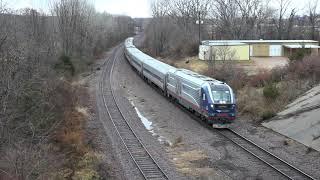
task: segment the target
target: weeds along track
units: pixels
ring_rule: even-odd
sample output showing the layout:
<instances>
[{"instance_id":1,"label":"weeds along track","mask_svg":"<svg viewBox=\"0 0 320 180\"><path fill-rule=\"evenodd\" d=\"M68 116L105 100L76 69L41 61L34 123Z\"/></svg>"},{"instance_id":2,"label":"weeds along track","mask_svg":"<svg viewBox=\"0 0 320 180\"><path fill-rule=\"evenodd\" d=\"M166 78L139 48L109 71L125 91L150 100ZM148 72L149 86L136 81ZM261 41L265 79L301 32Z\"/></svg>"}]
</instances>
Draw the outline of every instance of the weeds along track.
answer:
<instances>
[{"instance_id":1,"label":"weeds along track","mask_svg":"<svg viewBox=\"0 0 320 180\"><path fill-rule=\"evenodd\" d=\"M238 146L247 152L263 162L284 176L289 179L295 180L310 179L315 179L292 165L273 154L264 149L250 140L241 135L235 131L231 129L220 129L215 131L217 131L217 132Z\"/></svg>"},{"instance_id":2,"label":"weeds along track","mask_svg":"<svg viewBox=\"0 0 320 180\"><path fill-rule=\"evenodd\" d=\"M113 52L110 58L104 63L101 76L99 80L99 91L101 91L102 96L102 100L105 108L108 113L116 131L135 164L136 164L142 175L146 179L168 179L167 175L163 171L152 157L135 133L128 123L126 118L121 111L117 103L119 103L116 98L112 88L112 75L114 67L115 62L119 57L120 52L122 52L122 48L118 45Z\"/></svg>"}]
</instances>

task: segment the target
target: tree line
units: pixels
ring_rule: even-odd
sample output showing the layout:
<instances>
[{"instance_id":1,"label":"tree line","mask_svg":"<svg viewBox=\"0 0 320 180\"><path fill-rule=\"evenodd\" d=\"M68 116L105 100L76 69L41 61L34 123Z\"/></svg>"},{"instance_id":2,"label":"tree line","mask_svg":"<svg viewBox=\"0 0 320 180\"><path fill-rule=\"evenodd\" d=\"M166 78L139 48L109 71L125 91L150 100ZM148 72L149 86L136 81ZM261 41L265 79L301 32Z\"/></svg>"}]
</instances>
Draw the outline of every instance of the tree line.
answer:
<instances>
[{"instance_id":1,"label":"tree line","mask_svg":"<svg viewBox=\"0 0 320 180\"><path fill-rule=\"evenodd\" d=\"M37 179L41 174L50 169L55 163L50 162L48 151L42 144L49 141L54 131L64 120L66 112L72 111L78 98L70 82L75 74L79 72L72 59L78 59L77 62L83 61L88 62L92 61L107 49L120 42L132 34L134 28L132 18L124 16L114 16L107 13L98 13L93 6L85 0L56 0L51 5L51 13L47 14L31 9L10 10L1 0L0 11L0 179L12 178L17 179ZM74 73L68 73L71 68Z\"/></svg>"},{"instance_id":2,"label":"tree line","mask_svg":"<svg viewBox=\"0 0 320 180\"><path fill-rule=\"evenodd\" d=\"M174 54L181 55L189 55L196 54L199 40L204 39L226 40L239 39L307 39L319 40L319 35L318 20L319 16L318 9L318 0L309 0L302 11L302 15L298 14L298 8L293 6L292 0L212 0L192 0L188 1L180 0L152 0L151 6L153 17L147 29L145 45L152 54L165 56ZM196 22L200 20L204 24L200 24L200 39L199 36L199 26Z\"/></svg>"}]
</instances>

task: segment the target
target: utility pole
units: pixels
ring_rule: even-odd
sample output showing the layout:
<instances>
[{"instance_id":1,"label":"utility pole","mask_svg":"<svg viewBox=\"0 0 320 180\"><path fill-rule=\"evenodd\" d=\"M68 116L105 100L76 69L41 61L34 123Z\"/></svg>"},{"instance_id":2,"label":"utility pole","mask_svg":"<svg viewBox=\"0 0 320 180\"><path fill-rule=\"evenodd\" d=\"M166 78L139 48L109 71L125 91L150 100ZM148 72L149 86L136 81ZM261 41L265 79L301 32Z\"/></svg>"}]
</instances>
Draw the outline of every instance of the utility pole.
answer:
<instances>
[{"instance_id":1,"label":"utility pole","mask_svg":"<svg viewBox=\"0 0 320 180\"><path fill-rule=\"evenodd\" d=\"M198 15L199 16L197 22L196 20L196 24L198 24L199 37L198 36L199 41L199 45L201 45L201 24L202 24L205 22L201 20L201 13L199 10Z\"/></svg>"},{"instance_id":2,"label":"utility pole","mask_svg":"<svg viewBox=\"0 0 320 180\"><path fill-rule=\"evenodd\" d=\"M200 9L198 13L199 19L198 18L199 24L199 45L201 45L201 19L200 14L201 16Z\"/></svg>"},{"instance_id":3,"label":"utility pole","mask_svg":"<svg viewBox=\"0 0 320 180\"><path fill-rule=\"evenodd\" d=\"M198 36L199 40L199 45L201 45L201 24L205 23L201 20L201 15L200 6L199 2L200 3L199 1L197 6L198 8L197 7L198 13L198 21L197 19L196 24L200 25L197 27L199 27L198 32L199 30L199 38Z\"/></svg>"}]
</instances>

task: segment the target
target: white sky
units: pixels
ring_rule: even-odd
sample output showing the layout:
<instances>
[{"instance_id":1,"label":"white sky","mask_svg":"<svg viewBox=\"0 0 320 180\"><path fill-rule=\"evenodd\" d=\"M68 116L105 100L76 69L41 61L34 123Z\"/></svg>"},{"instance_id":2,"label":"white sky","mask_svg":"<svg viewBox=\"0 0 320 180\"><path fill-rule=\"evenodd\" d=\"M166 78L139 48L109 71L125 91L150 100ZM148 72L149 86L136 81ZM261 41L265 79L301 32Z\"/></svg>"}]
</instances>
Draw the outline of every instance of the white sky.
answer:
<instances>
[{"instance_id":1,"label":"white sky","mask_svg":"<svg viewBox=\"0 0 320 180\"><path fill-rule=\"evenodd\" d=\"M127 15L133 17L151 17L150 4L150 0L87 0L95 4L96 9L100 12L106 11L107 12L112 14L116 14ZM14 9L18 9L27 7L30 8L41 9L46 12L48 12L49 2L51 2L54 0L2 0L4 4L7 4L7 6ZM296 7L299 13L297 14L300 14L304 12L302 9L306 7L306 3L310 0L291 0L292 2L292 7ZM275 4L276 0L271 0L274 1L270 4Z\"/></svg>"},{"instance_id":2,"label":"white sky","mask_svg":"<svg viewBox=\"0 0 320 180\"><path fill-rule=\"evenodd\" d=\"M107 12L113 14L127 15L133 17L151 17L150 4L149 0L87 0L95 4L97 11L102 12L106 11ZM30 8L41 9L45 12L49 12L49 6L50 2L52 2L55 0L2 0L3 4L7 4L5 5L13 9L27 8L26 7Z\"/></svg>"}]
</instances>

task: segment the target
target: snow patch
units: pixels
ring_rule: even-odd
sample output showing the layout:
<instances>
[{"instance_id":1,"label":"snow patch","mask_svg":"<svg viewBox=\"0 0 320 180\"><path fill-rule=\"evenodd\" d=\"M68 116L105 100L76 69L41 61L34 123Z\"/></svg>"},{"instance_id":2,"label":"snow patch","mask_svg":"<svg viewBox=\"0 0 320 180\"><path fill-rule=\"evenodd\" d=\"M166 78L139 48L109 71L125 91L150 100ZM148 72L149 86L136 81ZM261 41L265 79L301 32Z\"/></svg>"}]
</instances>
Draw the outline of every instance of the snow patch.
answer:
<instances>
[{"instance_id":1,"label":"snow patch","mask_svg":"<svg viewBox=\"0 0 320 180\"><path fill-rule=\"evenodd\" d=\"M155 132L156 126L155 124L144 116L142 114L132 101L130 101L134 108L138 116L145 127L151 134L152 132L152 136L157 137L158 137L157 139L160 143L164 144L163 143L169 144L167 145L171 146L174 144L172 142L168 140L169 139L163 136L159 135Z\"/></svg>"},{"instance_id":2,"label":"snow patch","mask_svg":"<svg viewBox=\"0 0 320 180\"><path fill-rule=\"evenodd\" d=\"M141 120L141 121L144 125L147 130L150 131L153 129L152 123L153 125L153 123L147 119L147 118L143 116L139 110L135 107L134 107L138 115L138 116Z\"/></svg>"}]
</instances>

